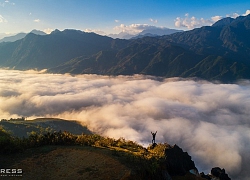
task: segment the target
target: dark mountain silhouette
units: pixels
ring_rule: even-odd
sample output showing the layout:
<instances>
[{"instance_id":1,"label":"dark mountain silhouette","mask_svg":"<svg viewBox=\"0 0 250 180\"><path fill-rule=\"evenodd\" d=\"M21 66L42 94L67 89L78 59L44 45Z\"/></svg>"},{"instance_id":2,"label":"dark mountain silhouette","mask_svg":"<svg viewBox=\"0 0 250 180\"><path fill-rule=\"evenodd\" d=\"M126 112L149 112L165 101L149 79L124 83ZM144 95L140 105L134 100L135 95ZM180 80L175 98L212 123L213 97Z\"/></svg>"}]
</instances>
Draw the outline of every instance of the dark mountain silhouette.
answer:
<instances>
[{"instance_id":1,"label":"dark mountain silhouette","mask_svg":"<svg viewBox=\"0 0 250 180\"><path fill-rule=\"evenodd\" d=\"M212 26L215 27L227 26L228 25L233 21L234 21L234 18L228 17L226 18L224 18L214 23Z\"/></svg>"},{"instance_id":2,"label":"dark mountain silhouette","mask_svg":"<svg viewBox=\"0 0 250 180\"><path fill-rule=\"evenodd\" d=\"M19 40L23 38L28 34L26 33L18 33L18 34L11 36L5 37L1 39L0 38L0 43L3 42L13 42L17 40ZM37 30L33 30L29 33L31 33L39 35L45 35L47 34L42 31Z\"/></svg>"},{"instance_id":3,"label":"dark mountain silhouette","mask_svg":"<svg viewBox=\"0 0 250 180\"><path fill-rule=\"evenodd\" d=\"M1 39L0 38L0 43L3 42L13 42L20 39L24 38L27 34L28 33L18 33L18 34L10 36L5 37Z\"/></svg>"},{"instance_id":4,"label":"dark mountain silhouette","mask_svg":"<svg viewBox=\"0 0 250 180\"><path fill-rule=\"evenodd\" d=\"M62 31L56 30L51 33L51 34L43 36L30 33L22 39L12 43L0 43L0 57L1 55L0 64L3 66L9 67L17 69L24 69L35 68L40 69L54 67L66 62L73 58L81 56L90 56L102 50L109 50L119 48L120 44L124 44L124 40L118 40L114 41L113 39L108 37L102 36L92 33L86 33L81 31L73 30L66 30Z\"/></svg>"},{"instance_id":5,"label":"dark mountain silhouette","mask_svg":"<svg viewBox=\"0 0 250 180\"><path fill-rule=\"evenodd\" d=\"M125 40L119 39L113 39L109 37L75 30L66 30L62 31L56 30L49 35L41 36L30 33L23 39L10 43L0 43L0 66L18 69L26 69L33 68L42 69L46 68L49 72L82 74L80 73L91 73L107 75L119 75L146 74L167 77L196 77L211 80L220 80L224 82L232 82L238 79L245 78L250 79L250 15L246 16L241 16L235 19L227 18L221 20L217 22L212 26L206 26L188 31L175 33L170 35L151 37L148 36L136 39Z\"/></svg>"}]
</instances>

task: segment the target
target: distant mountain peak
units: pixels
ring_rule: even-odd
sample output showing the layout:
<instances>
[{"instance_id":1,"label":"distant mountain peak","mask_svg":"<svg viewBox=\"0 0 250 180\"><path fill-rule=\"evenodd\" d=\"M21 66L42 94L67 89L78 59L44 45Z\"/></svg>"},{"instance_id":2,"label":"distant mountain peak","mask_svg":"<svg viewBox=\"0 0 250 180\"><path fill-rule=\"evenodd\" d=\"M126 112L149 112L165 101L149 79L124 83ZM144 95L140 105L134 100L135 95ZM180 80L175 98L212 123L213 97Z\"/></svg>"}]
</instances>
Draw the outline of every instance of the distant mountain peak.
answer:
<instances>
[{"instance_id":1,"label":"distant mountain peak","mask_svg":"<svg viewBox=\"0 0 250 180\"><path fill-rule=\"evenodd\" d=\"M214 27L220 27L229 25L233 23L238 23L239 21L243 21L249 18L250 20L250 14L246 15L248 16L238 16L237 18L227 17L220 20L216 22L211 26Z\"/></svg>"},{"instance_id":2,"label":"distant mountain peak","mask_svg":"<svg viewBox=\"0 0 250 180\"><path fill-rule=\"evenodd\" d=\"M180 30L172 29L164 27L163 28L159 27L154 27L144 30L140 33L138 34L140 35L151 34L156 36L160 36L172 34L178 32L183 32L183 30Z\"/></svg>"},{"instance_id":3,"label":"distant mountain peak","mask_svg":"<svg viewBox=\"0 0 250 180\"><path fill-rule=\"evenodd\" d=\"M50 33L51 35L54 34L61 33L61 31L57 29L56 29Z\"/></svg>"},{"instance_id":4,"label":"distant mountain peak","mask_svg":"<svg viewBox=\"0 0 250 180\"><path fill-rule=\"evenodd\" d=\"M28 34L33 33L31 34L41 35L45 35L47 34L42 31L34 29L35 30L33 30L29 33L24 33L22 32L15 35L10 36L2 38L1 40L0 38L0 43L3 42L13 42L19 40L23 38Z\"/></svg>"},{"instance_id":5,"label":"distant mountain peak","mask_svg":"<svg viewBox=\"0 0 250 180\"><path fill-rule=\"evenodd\" d=\"M34 31L33 29L30 33L36 34L39 35L46 35L46 33L42 31L34 29Z\"/></svg>"},{"instance_id":6,"label":"distant mountain peak","mask_svg":"<svg viewBox=\"0 0 250 180\"><path fill-rule=\"evenodd\" d=\"M234 22L234 18L228 17L226 18L224 18L216 22L211 26L215 27L219 27L227 25L229 25L233 20Z\"/></svg>"}]
</instances>

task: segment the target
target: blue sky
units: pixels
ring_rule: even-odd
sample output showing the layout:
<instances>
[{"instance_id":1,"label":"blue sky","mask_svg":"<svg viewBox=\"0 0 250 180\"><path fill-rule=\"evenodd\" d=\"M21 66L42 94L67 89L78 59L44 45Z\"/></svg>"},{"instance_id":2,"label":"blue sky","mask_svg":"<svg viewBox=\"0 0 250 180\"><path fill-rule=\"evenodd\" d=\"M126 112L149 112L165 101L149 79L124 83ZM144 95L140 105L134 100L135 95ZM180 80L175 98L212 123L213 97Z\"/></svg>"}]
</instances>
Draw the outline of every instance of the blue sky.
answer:
<instances>
[{"instance_id":1,"label":"blue sky","mask_svg":"<svg viewBox=\"0 0 250 180\"><path fill-rule=\"evenodd\" d=\"M227 16L234 17L245 14L250 12L250 0L221 0L219 1L211 0L129 0L0 0L0 34L10 33L29 32L34 29L42 30L48 32L55 29L63 30L64 29L77 29L85 31L91 31L103 34L126 32L134 34L153 26L187 30L199 27L205 25L210 25L219 19Z\"/></svg>"}]
</instances>

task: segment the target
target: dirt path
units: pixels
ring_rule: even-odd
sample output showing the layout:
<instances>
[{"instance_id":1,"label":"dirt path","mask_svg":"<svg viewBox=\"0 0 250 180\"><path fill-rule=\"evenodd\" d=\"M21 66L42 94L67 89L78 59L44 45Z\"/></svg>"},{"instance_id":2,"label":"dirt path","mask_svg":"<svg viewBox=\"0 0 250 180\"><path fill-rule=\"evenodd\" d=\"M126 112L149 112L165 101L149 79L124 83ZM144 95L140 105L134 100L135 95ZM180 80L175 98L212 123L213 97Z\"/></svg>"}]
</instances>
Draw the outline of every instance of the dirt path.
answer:
<instances>
[{"instance_id":1,"label":"dirt path","mask_svg":"<svg viewBox=\"0 0 250 180\"><path fill-rule=\"evenodd\" d=\"M113 156L111 151L107 149L102 149L91 147L80 147L48 146L37 148L32 150L28 150L21 154L17 154L10 156L0 156L1 160L1 168L21 168L23 172L22 174L22 178L18 177L6 177L6 179L25 179L29 180L33 179L38 180L60 179L89 180L124 180L129 178L131 170L123 164Z\"/></svg>"}]
</instances>

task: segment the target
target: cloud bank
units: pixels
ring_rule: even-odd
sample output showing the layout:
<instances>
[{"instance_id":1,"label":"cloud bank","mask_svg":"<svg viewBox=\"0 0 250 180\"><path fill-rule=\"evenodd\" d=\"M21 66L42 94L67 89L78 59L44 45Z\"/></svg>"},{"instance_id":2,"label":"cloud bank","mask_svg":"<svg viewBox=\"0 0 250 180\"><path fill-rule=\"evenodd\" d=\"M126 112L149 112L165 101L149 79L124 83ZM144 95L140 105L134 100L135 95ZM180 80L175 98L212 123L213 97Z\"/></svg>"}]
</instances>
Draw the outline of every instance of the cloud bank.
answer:
<instances>
[{"instance_id":1,"label":"cloud bank","mask_svg":"<svg viewBox=\"0 0 250 180\"><path fill-rule=\"evenodd\" d=\"M125 33L132 34L134 35L139 33L143 31L143 30L156 29L160 28L163 29L169 29L165 27L159 27L147 24L129 24L131 25L120 24L119 26L115 26L114 29L114 30ZM150 19L150 21L157 23L157 20Z\"/></svg>"},{"instance_id":2,"label":"cloud bank","mask_svg":"<svg viewBox=\"0 0 250 180\"><path fill-rule=\"evenodd\" d=\"M177 17L175 20L175 27L181 28L185 28L192 29L197 28L203 26L210 26L219 20L223 18L222 16L214 16L208 19L200 18L198 18L194 16L190 17L189 14L190 13L186 13L184 18L182 17ZM225 16L228 17L236 18L241 15L238 14L238 13L232 13ZM250 14L250 10L246 10L246 12L241 16L246 16L246 15Z\"/></svg>"},{"instance_id":3,"label":"cloud bank","mask_svg":"<svg viewBox=\"0 0 250 180\"><path fill-rule=\"evenodd\" d=\"M193 29L194 28L208 25L212 25L213 23L212 19L207 19L201 18L199 19L193 16L190 18L188 13L186 13L185 16L185 18L177 17L175 20L175 26L178 27L185 27L189 29Z\"/></svg>"},{"instance_id":4,"label":"cloud bank","mask_svg":"<svg viewBox=\"0 0 250 180\"><path fill-rule=\"evenodd\" d=\"M250 89L250 81L242 81L237 84L216 84L205 81L198 81L174 78L170 79L160 79L155 77L135 75L136 76L122 76L114 77L91 75L82 75L76 76L52 74L45 74L41 72L29 71L24 72L8 70L0 70L0 118L7 118L24 116L33 117L57 117L81 121L82 123L87 125L90 130L103 135L116 138L123 137L146 145L151 142L151 136L150 131L158 131L156 138L156 142L167 142L170 144L177 144L190 154L195 162L199 170L208 172L213 167L218 166L226 169L231 178L236 179L247 179L250 168L249 162L250 160L250 148L249 144L250 140L250 97L249 93Z\"/></svg>"}]
</instances>

